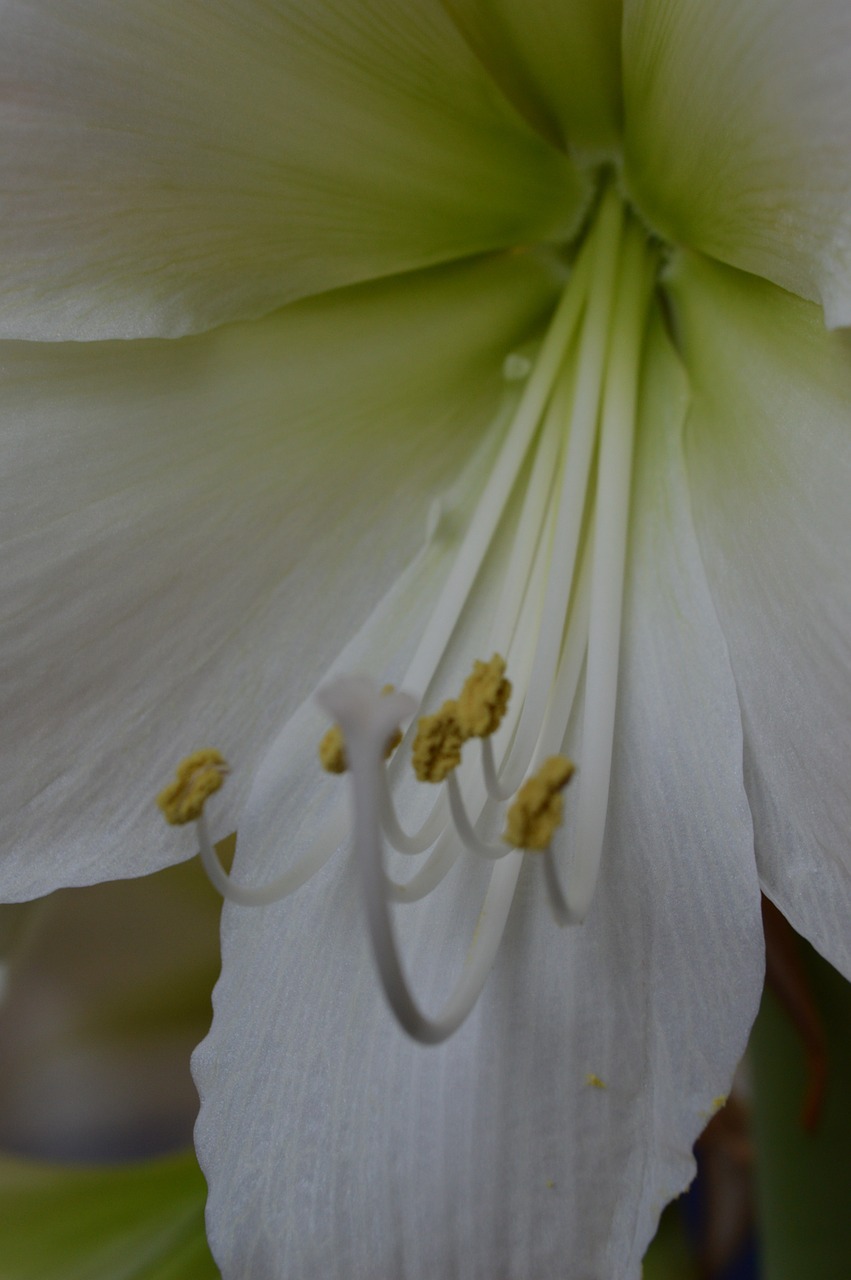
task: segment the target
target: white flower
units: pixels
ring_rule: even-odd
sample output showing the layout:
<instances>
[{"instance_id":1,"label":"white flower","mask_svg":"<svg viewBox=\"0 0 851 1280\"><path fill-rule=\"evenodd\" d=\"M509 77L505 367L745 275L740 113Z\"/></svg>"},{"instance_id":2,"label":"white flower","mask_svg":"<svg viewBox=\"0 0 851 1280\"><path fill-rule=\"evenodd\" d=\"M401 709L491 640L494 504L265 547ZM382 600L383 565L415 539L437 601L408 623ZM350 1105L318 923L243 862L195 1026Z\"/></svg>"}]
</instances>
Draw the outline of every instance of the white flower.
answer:
<instances>
[{"instance_id":1,"label":"white flower","mask_svg":"<svg viewBox=\"0 0 851 1280\"><path fill-rule=\"evenodd\" d=\"M404 1038L378 991L352 862L333 859L293 899L259 911L227 907L214 1030L196 1058L212 1246L227 1277L633 1277L662 1207L691 1177L690 1145L729 1082L757 1005L762 975L759 887L843 971L849 974L849 875L851 362L842 324L851 321L851 15L841 0L681 0L563 5L385 0L103 4L95 0L19 0L4 9L2 134L9 205L0 224L6 624L7 898L153 869L176 854L150 800L178 756L209 742L233 767L213 821L241 827L234 879L263 886L313 847L333 849L346 824L324 813L336 784L316 779L315 744L326 720L309 695L329 670L364 669L402 685L409 660L428 640L437 670L411 689L435 705L490 648L491 625L519 616L519 651L508 655L518 708L539 675L546 710L555 697L534 653L538 622L559 651L564 617L535 602L592 544L590 621L566 632L589 638L587 675L567 737L579 767L564 840L589 870L579 928L554 927L540 870L513 851L496 866L507 931L479 1003L453 1039L428 1051ZM462 859L426 902L396 912L417 999L437 1010L467 949L482 897L481 871ZM565 544L555 501L549 555L547 462L582 432L559 430L587 395L593 400L583 466L562 472L595 509ZM526 560L523 498L500 451L533 392L502 387L502 364L538 360L525 388L546 387L516 461L546 553ZM581 331L549 368L544 324L572 306ZM469 572L469 531L493 527L480 572ZM610 453L605 424L609 402L629 429ZM507 468L504 521L493 493ZM534 436L548 402L561 416ZM564 271L581 242L589 264ZM661 272L649 303L643 271Z\"/></svg>"}]
</instances>

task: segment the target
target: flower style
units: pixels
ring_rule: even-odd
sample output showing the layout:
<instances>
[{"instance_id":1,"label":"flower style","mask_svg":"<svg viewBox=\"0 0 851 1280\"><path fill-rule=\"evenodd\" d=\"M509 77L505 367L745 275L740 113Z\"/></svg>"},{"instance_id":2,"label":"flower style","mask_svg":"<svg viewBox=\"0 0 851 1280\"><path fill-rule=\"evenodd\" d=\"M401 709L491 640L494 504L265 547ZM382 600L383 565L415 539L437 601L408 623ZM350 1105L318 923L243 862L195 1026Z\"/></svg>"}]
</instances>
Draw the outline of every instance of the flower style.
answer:
<instances>
[{"instance_id":1,"label":"flower style","mask_svg":"<svg viewBox=\"0 0 851 1280\"><path fill-rule=\"evenodd\" d=\"M691 1144L728 1084L755 1012L762 980L760 886L834 964L849 975L851 455L851 213L851 17L841 0L639 0L523 5L506 0L217 1L13 0L4 12L2 133L11 200L2 222L5 577L8 836L0 883L7 899L149 870L195 852L194 829L166 830L151 800L179 757L206 745L222 749L232 772L208 803L213 837L240 828L233 883L249 898L317 871L294 899L255 910L226 906L214 1029L195 1057L211 1243L226 1277L635 1277L661 1209L692 1177ZM473 663L504 651L514 692L493 747L467 741L459 780L448 782L470 806L471 842L489 843L482 776L513 794L544 739L577 760L553 849L539 858L504 845L490 867L450 839L427 896L392 911L418 1012L442 1009L473 938L502 939L479 999L453 1037L427 1050L405 1037L379 993L353 860L329 856L346 837L345 781L319 775L315 748L329 725L315 687L337 716L364 687L333 679L361 670L400 689L379 711L376 758L413 693L427 712L456 697ZM404 742L386 769L407 828L430 811L432 791L396 773ZM343 725L356 774L358 718ZM584 924L559 931L547 902Z\"/></svg>"}]
</instances>

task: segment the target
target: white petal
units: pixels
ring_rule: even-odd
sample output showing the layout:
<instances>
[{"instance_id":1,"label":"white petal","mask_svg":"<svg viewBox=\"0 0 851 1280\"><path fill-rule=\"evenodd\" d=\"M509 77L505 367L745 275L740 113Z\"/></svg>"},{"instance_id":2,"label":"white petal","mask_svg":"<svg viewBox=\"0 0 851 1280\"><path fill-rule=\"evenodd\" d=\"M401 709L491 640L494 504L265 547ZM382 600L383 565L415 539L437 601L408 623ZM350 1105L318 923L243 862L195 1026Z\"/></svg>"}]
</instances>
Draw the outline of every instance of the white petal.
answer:
<instances>
[{"instance_id":1,"label":"white petal","mask_svg":"<svg viewBox=\"0 0 851 1280\"><path fill-rule=\"evenodd\" d=\"M851 10L845 0L747 0L693 0L688 5L667 0L627 0L624 35L628 183L644 212L663 235L769 279L805 297L821 301L831 325L851 324Z\"/></svg>"},{"instance_id":2,"label":"white petal","mask_svg":"<svg viewBox=\"0 0 851 1280\"><path fill-rule=\"evenodd\" d=\"M529 859L504 946L478 1008L456 1037L437 1049L415 1046L397 1028L377 991L352 864L332 863L294 900L254 913L226 907L222 978L216 991L214 1029L194 1059L203 1107L196 1135L211 1189L208 1216L212 1245L226 1280L263 1276L263 1280L427 1280L450 1275L478 1280L583 1280L587 1276L635 1279L660 1209L692 1176L691 1143L730 1079L758 1003L762 974L762 943L750 821L741 779L741 726L726 651L704 580L690 517L680 445L684 381L656 330L655 374L643 415L612 806L602 880L588 922L578 930L559 932L546 908L539 866ZM467 944L477 886L454 874L442 901L398 913L422 1000L435 1006Z\"/></svg>"},{"instance_id":3,"label":"white petal","mask_svg":"<svg viewBox=\"0 0 851 1280\"><path fill-rule=\"evenodd\" d=\"M0 48L0 143L7 200L0 223L1 336L43 339L177 335L268 312L297 297L486 249L565 236L579 215L580 181L569 162L527 127L503 98L436 1L409 5L406 0L224 0L206 5L187 0L11 0L3 6L3 39Z\"/></svg>"},{"instance_id":4,"label":"white petal","mask_svg":"<svg viewBox=\"0 0 851 1280\"><path fill-rule=\"evenodd\" d=\"M141 873L194 851L192 831L167 829L152 801L181 756L201 745L218 745L234 767L219 808L223 836L230 828L263 748L421 544L431 495L458 474L491 419L501 396L500 360L547 313L556 287L550 266L516 255L341 292L291 307L267 320L177 342L4 346L2 363L3 479L4 727L3 810L7 817L0 872L6 897L37 895L59 885Z\"/></svg>"},{"instance_id":5,"label":"white petal","mask_svg":"<svg viewBox=\"0 0 851 1280\"><path fill-rule=\"evenodd\" d=\"M745 766L763 888L795 926L846 974L851 973L851 782L847 765L851 752L851 436L851 345L848 334L826 332L818 309L767 284L696 258L683 258L672 285L695 399L688 424L688 463L701 548L735 672L745 730Z\"/></svg>"},{"instance_id":6,"label":"white petal","mask_svg":"<svg viewBox=\"0 0 851 1280\"><path fill-rule=\"evenodd\" d=\"M511 0L443 0L446 8L507 98L534 127L557 146L595 150L611 150L620 141L622 117L620 50L622 0L597 0L566 4L558 0L539 0L534 6Z\"/></svg>"}]
</instances>

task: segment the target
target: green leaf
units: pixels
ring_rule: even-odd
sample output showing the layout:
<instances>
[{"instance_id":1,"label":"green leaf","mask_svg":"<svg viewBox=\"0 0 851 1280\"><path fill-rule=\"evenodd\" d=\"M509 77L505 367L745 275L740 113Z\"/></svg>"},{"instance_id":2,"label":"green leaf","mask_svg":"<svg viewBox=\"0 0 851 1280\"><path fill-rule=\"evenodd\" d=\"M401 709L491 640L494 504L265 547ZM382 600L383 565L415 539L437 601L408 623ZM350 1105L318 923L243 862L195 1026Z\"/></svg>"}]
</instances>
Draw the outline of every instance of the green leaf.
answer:
<instances>
[{"instance_id":1,"label":"green leaf","mask_svg":"<svg viewBox=\"0 0 851 1280\"><path fill-rule=\"evenodd\" d=\"M205 1184L192 1151L135 1165L98 1168L66 1167L5 1158L0 1159L0 1280L216 1280L219 1274L208 1250L204 1229Z\"/></svg>"},{"instance_id":2,"label":"green leaf","mask_svg":"<svg viewBox=\"0 0 851 1280\"><path fill-rule=\"evenodd\" d=\"M847 1170L851 1138L851 1095L847 1087L851 1071L851 986L808 946L803 959L812 994L826 1033L828 1058L828 1085L820 1120L814 1132L807 1132L800 1121L807 1084L805 1053L800 1038L773 993L767 989L751 1040L751 1057L754 1074L759 1209L765 1280L847 1280L851 1255L851 1185Z\"/></svg>"}]
</instances>

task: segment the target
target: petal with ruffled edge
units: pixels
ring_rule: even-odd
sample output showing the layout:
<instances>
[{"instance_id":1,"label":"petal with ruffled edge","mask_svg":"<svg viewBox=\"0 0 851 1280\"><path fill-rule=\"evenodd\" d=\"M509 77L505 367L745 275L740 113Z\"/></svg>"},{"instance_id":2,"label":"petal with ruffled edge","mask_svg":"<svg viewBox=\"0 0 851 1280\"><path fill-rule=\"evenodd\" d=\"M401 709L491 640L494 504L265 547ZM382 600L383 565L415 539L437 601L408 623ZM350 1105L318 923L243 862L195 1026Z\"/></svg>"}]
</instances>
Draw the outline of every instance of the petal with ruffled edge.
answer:
<instances>
[{"instance_id":1,"label":"petal with ruffled edge","mask_svg":"<svg viewBox=\"0 0 851 1280\"><path fill-rule=\"evenodd\" d=\"M442 0L446 8L486 68L521 114L556 146L608 152L619 143L622 121L620 48L622 0L585 0L581 3L564 4L562 0L540 0L532 6L512 0Z\"/></svg>"},{"instance_id":2,"label":"petal with ruffled edge","mask_svg":"<svg viewBox=\"0 0 851 1280\"><path fill-rule=\"evenodd\" d=\"M437 1048L416 1047L398 1029L378 992L351 863L331 863L295 899L256 913L225 907L223 975L216 991L214 1029L193 1060L203 1102L196 1138L212 1192L207 1215L212 1244L226 1279L430 1280L435 1276L555 1280L611 1275L635 1280L659 1211L692 1175L691 1143L729 1082L757 1007L762 979L762 941L750 819L741 778L741 727L726 650L703 575L688 505L680 435L685 398L682 373L657 326L641 429L611 810L598 897L584 926L560 933L547 911L539 865L527 865L501 953L477 1009L455 1038ZM422 1000L434 1009L445 989L447 969L463 957L481 888L455 871L440 903L400 908L397 918Z\"/></svg>"},{"instance_id":3,"label":"petal with ruffled edge","mask_svg":"<svg viewBox=\"0 0 851 1280\"><path fill-rule=\"evenodd\" d=\"M805 297L822 301L830 325L851 324L851 10L845 0L748 0L693 0L688 5L665 0L626 0L624 46L628 184L645 214L665 237L762 276Z\"/></svg>"},{"instance_id":4,"label":"petal with ruffled edge","mask_svg":"<svg viewBox=\"0 0 851 1280\"><path fill-rule=\"evenodd\" d=\"M709 579L730 650L744 721L746 782L754 817L760 875L764 889L789 919L834 964L851 977L851 774L851 429L851 336L825 330L819 309L764 282L694 256L682 256L671 282L694 399L688 423L688 462L698 533Z\"/></svg>"},{"instance_id":5,"label":"petal with ruffled edge","mask_svg":"<svg viewBox=\"0 0 851 1280\"><path fill-rule=\"evenodd\" d=\"M38 895L57 886L145 872L193 852L192 832L167 829L152 801L180 757L198 746L217 745L232 762L226 835L263 748L421 544L430 498L460 472L500 402L500 359L545 316L559 288L550 262L513 256L434 270L296 304L269 319L178 342L6 345L2 351L3 488L4 728L3 810L8 816L0 873L6 898ZM432 573L453 541L452 521L417 572Z\"/></svg>"},{"instance_id":6,"label":"petal with ruffled edge","mask_svg":"<svg viewBox=\"0 0 851 1280\"><path fill-rule=\"evenodd\" d=\"M294 298L484 250L566 236L580 214L580 180L567 159L542 142L509 107L438 4L387 0L228 0L204 6L185 0L136 0L118 5L98 0L14 0L4 6L0 72L0 134L5 188L16 193L0 220L0 336L44 339L173 336L267 313Z\"/></svg>"}]
</instances>

